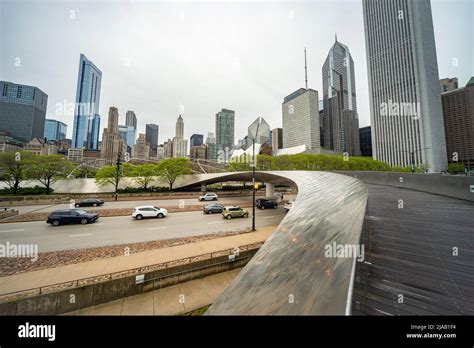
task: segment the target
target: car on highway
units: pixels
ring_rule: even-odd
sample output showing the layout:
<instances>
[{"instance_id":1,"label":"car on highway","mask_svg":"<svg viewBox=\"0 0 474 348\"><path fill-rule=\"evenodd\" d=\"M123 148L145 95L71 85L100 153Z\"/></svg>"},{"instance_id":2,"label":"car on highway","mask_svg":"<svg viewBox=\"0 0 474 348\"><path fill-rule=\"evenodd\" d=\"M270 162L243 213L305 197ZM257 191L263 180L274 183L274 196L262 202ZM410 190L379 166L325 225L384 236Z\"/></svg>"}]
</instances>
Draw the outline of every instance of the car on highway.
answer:
<instances>
[{"instance_id":1,"label":"car on highway","mask_svg":"<svg viewBox=\"0 0 474 348\"><path fill-rule=\"evenodd\" d=\"M284 209L286 212L290 210L293 207L294 201L290 200L292 201L288 201L284 206Z\"/></svg>"},{"instance_id":2,"label":"car on highway","mask_svg":"<svg viewBox=\"0 0 474 348\"><path fill-rule=\"evenodd\" d=\"M246 210L240 207L236 206L226 206L222 212L223 217L226 219L233 219L231 218L241 217L248 218L249 214Z\"/></svg>"},{"instance_id":3,"label":"car on highway","mask_svg":"<svg viewBox=\"0 0 474 348\"><path fill-rule=\"evenodd\" d=\"M260 209L273 208L277 208L278 204L275 201L261 198L256 200L256 207Z\"/></svg>"},{"instance_id":4,"label":"car on highway","mask_svg":"<svg viewBox=\"0 0 474 348\"><path fill-rule=\"evenodd\" d=\"M150 218L154 217L158 218L162 218L166 217L168 213L166 209L153 206L143 206L139 207L135 207L132 213L132 217L136 219L137 220L141 220L144 218Z\"/></svg>"},{"instance_id":5,"label":"car on highway","mask_svg":"<svg viewBox=\"0 0 474 348\"><path fill-rule=\"evenodd\" d=\"M94 206L92 207L100 206L104 204L104 201L99 199L95 199L91 198L93 199L85 199L75 203L75 207L89 207Z\"/></svg>"},{"instance_id":6,"label":"car on highway","mask_svg":"<svg viewBox=\"0 0 474 348\"><path fill-rule=\"evenodd\" d=\"M206 193L206 194L199 197L198 200L201 201L209 201L218 200L218 195L216 193L210 192L211 193Z\"/></svg>"},{"instance_id":7,"label":"car on highway","mask_svg":"<svg viewBox=\"0 0 474 348\"><path fill-rule=\"evenodd\" d=\"M57 226L61 224L69 224L80 223L84 225L96 221L100 216L96 213L90 213L80 209L66 209L54 211L49 214L46 222L51 224L53 226Z\"/></svg>"},{"instance_id":8,"label":"car on highway","mask_svg":"<svg viewBox=\"0 0 474 348\"><path fill-rule=\"evenodd\" d=\"M224 209L224 205L219 203L213 203L203 207L203 210L204 214L222 213L222 212Z\"/></svg>"}]
</instances>

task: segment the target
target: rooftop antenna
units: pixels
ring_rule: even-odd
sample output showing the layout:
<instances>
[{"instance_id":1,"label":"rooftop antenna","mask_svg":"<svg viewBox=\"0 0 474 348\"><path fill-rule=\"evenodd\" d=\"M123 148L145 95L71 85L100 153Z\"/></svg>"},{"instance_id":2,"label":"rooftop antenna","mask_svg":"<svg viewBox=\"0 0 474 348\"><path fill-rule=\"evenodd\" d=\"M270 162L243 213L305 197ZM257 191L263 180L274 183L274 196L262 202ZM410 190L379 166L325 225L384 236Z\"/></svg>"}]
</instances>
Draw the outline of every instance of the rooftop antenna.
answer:
<instances>
[{"instance_id":1,"label":"rooftop antenna","mask_svg":"<svg viewBox=\"0 0 474 348\"><path fill-rule=\"evenodd\" d=\"M304 50L305 62L305 81L306 91L308 88L307 72L307 67L306 52L306 46Z\"/></svg>"}]
</instances>

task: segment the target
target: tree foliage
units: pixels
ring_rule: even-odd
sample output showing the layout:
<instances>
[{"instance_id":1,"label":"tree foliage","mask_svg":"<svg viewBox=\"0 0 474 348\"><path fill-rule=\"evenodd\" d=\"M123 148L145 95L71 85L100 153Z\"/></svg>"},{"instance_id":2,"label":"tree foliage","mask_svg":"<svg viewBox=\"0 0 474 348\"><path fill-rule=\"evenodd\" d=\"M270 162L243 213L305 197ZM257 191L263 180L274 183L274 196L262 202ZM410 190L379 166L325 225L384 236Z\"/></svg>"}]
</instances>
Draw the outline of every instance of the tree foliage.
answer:
<instances>
[{"instance_id":1,"label":"tree foliage","mask_svg":"<svg viewBox=\"0 0 474 348\"><path fill-rule=\"evenodd\" d=\"M170 191L173 187L173 184L180 175L185 175L191 173L191 168L189 160L186 158L169 158L160 161L157 165L157 172L160 177L166 181L169 185Z\"/></svg>"},{"instance_id":2,"label":"tree foliage","mask_svg":"<svg viewBox=\"0 0 474 348\"><path fill-rule=\"evenodd\" d=\"M30 152L26 152L23 151L19 152L8 152L0 153L0 180L4 182L11 190L13 194L17 194L20 183L24 180L28 179L28 168L30 168L33 162L33 157L34 155Z\"/></svg>"},{"instance_id":3,"label":"tree foliage","mask_svg":"<svg viewBox=\"0 0 474 348\"><path fill-rule=\"evenodd\" d=\"M39 181L46 189L46 194L50 193L51 184L53 184L57 179L66 177L69 172L74 168L74 164L68 161L64 156L60 155L37 155L32 158L32 162L28 169L28 176Z\"/></svg>"},{"instance_id":4,"label":"tree foliage","mask_svg":"<svg viewBox=\"0 0 474 348\"><path fill-rule=\"evenodd\" d=\"M116 190L117 190L122 177L131 176L133 169L133 165L128 163L124 163L120 165L118 172L116 165L111 165L105 166L97 171L95 177L95 181L101 186L109 184L113 185Z\"/></svg>"},{"instance_id":5,"label":"tree foliage","mask_svg":"<svg viewBox=\"0 0 474 348\"><path fill-rule=\"evenodd\" d=\"M140 185L145 192L153 179L157 176L159 172L157 164L142 164L140 165L135 165L132 169L131 173L136 183Z\"/></svg>"}]
</instances>

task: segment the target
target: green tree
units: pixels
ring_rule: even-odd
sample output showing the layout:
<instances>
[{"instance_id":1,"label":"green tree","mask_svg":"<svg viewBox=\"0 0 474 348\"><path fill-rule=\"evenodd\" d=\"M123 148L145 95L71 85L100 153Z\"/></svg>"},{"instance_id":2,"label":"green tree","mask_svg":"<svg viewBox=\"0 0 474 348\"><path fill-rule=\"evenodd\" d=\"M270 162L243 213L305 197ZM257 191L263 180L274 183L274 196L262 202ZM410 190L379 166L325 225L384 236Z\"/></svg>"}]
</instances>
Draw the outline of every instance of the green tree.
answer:
<instances>
[{"instance_id":1,"label":"green tree","mask_svg":"<svg viewBox=\"0 0 474 348\"><path fill-rule=\"evenodd\" d=\"M140 164L142 165L137 165L133 167L131 175L132 175L135 181L136 182L141 186L143 190L147 190L148 186L153 179L154 177L158 176L159 171L157 165L155 164Z\"/></svg>"},{"instance_id":2,"label":"green tree","mask_svg":"<svg viewBox=\"0 0 474 348\"><path fill-rule=\"evenodd\" d=\"M120 165L118 172L116 165L111 165L105 166L101 168L97 171L95 176L95 180L99 185L103 185L110 184L114 186L116 193L120 182L122 177L131 176L134 166L129 163L124 163Z\"/></svg>"},{"instance_id":3,"label":"green tree","mask_svg":"<svg viewBox=\"0 0 474 348\"><path fill-rule=\"evenodd\" d=\"M191 168L188 158L169 158L160 161L157 165L157 169L158 175L166 181L169 185L171 191L174 183L179 176L189 174L191 173Z\"/></svg>"},{"instance_id":4,"label":"green tree","mask_svg":"<svg viewBox=\"0 0 474 348\"><path fill-rule=\"evenodd\" d=\"M452 164L448 164L448 172L452 174L457 173L464 173L465 168L464 164L458 164L450 163Z\"/></svg>"},{"instance_id":5,"label":"green tree","mask_svg":"<svg viewBox=\"0 0 474 348\"><path fill-rule=\"evenodd\" d=\"M7 186L9 187L13 194L17 194L20 184L23 180L28 179L28 168L31 166L33 155L31 152L22 152L8 152L0 153L0 180L6 183Z\"/></svg>"},{"instance_id":6,"label":"green tree","mask_svg":"<svg viewBox=\"0 0 474 348\"><path fill-rule=\"evenodd\" d=\"M49 194L51 185L60 178L65 178L74 167L73 163L67 161L65 157L61 155L37 155L33 157L31 164L28 169L29 177L33 178L39 181L43 184L46 190L46 194Z\"/></svg>"}]
</instances>

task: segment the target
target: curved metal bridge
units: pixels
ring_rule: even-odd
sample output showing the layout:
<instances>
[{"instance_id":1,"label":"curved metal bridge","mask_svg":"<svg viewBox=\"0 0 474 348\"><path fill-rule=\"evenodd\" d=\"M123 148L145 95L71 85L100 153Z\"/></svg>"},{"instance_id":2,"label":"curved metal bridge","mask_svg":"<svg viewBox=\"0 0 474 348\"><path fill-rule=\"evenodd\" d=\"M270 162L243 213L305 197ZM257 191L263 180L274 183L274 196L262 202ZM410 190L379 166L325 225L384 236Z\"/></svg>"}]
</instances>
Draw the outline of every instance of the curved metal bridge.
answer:
<instances>
[{"instance_id":1,"label":"curved metal bridge","mask_svg":"<svg viewBox=\"0 0 474 348\"><path fill-rule=\"evenodd\" d=\"M348 176L324 172L294 171L277 171L273 172L256 172L256 179L261 182L297 186L299 192L293 207L258 252L231 284L209 309L207 314L240 315L284 315L301 314L312 315L349 314L351 309L352 287L355 269L356 255L349 257L327 257L325 250L336 245L358 245L361 234L367 200L367 187L361 182ZM180 182L180 187L188 187L225 181L236 181L251 180L251 172L190 175L185 182Z\"/></svg>"}]
</instances>

